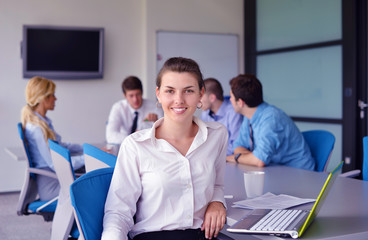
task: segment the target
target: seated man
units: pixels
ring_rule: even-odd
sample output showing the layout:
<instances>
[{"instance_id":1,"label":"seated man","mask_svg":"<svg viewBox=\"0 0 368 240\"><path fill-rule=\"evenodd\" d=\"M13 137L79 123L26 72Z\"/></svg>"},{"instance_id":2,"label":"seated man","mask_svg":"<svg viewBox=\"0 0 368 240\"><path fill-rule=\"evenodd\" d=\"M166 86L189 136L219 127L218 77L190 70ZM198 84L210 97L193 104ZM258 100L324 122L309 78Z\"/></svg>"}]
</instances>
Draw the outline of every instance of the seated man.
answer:
<instances>
[{"instance_id":1,"label":"seated man","mask_svg":"<svg viewBox=\"0 0 368 240\"><path fill-rule=\"evenodd\" d=\"M291 118L286 115L283 111L263 101L263 97L262 86L260 82L255 76L248 74L239 75L230 81L231 89L230 96L230 100L236 112L241 113L244 117L238 137L234 144L234 155L228 156L227 161L240 163L262 167L268 165L283 165L310 170L315 170L315 161L312 157L308 146L302 135Z\"/></svg>"},{"instance_id":2,"label":"seated man","mask_svg":"<svg viewBox=\"0 0 368 240\"><path fill-rule=\"evenodd\" d=\"M157 108L155 102L142 98L143 90L141 80L134 76L129 76L122 82L122 89L125 99L117 102L112 106L106 128L106 139L108 144L121 144L125 137L138 130L152 127L154 122L159 118L163 116L162 109Z\"/></svg>"},{"instance_id":3,"label":"seated man","mask_svg":"<svg viewBox=\"0 0 368 240\"><path fill-rule=\"evenodd\" d=\"M201 119L204 121L214 121L222 123L226 127L228 131L229 138L228 140L227 155L231 155L233 152L233 143L237 137L239 132L240 127L243 119L242 115L235 112L229 100L224 100L223 93L223 89L219 81L213 78L208 78L204 80L205 88L205 93L202 97L201 101L203 105L201 110L205 110L201 114Z\"/></svg>"}]
</instances>

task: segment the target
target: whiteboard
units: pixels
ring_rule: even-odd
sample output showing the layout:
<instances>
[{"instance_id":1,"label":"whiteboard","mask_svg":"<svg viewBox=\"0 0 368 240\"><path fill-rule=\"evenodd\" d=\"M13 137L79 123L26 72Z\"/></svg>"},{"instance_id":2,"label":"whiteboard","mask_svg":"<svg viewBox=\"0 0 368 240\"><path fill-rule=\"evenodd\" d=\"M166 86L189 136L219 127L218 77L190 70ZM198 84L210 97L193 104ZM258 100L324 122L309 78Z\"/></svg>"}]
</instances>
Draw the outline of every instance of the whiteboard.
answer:
<instances>
[{"instance_id":1,"label":"whiteboard","mask_svg":"<svg viewBox=\"0 0 368 240\"><path fill-rule=\"evenodd\" d=\"M171 57L183 57L190 58L196 61L199 65L204 78L214 77L221 82L225 96L230 96L230 90L229 81L231 79L239 74L239 56L238 35L234 34L197 33L191 32L158 31L156 34L157 40L157 60L156 69L157 74L166 60Z\"/></svg>"}]
</instances>

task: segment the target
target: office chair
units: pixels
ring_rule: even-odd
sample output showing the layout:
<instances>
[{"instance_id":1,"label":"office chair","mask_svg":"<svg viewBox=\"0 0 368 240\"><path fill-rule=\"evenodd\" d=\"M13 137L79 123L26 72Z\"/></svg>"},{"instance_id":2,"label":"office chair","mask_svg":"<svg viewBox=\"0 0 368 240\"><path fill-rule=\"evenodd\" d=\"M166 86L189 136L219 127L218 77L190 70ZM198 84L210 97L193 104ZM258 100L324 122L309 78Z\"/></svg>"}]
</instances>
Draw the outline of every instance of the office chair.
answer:
<instances>
[{"instance_id":1,"label":"office chair","mask_svg":"<svg viewBox=\"0 0 368 240\"><path fill-rule=\"evenodd\" d=\"M88 172L101 168L105 168L110 167L114 168L115 166L117 157L114 155L104 151L99 148L87 143L83 143L83 149L85 165L86 172Z\"/></svg>"},{"instance_id":2,"label":"office chair","mask_svg":"<svg viewBox=\"0 0 368 240\"><path fill-rule=\"evenodd\" d=\"M53 140L49 139L48 141L52 159L54 166L55 171L59 181L60 186L60 190L59 197L52 225L51 240L61 239L66 240L68 239L70 235L74 238L79 238L79 232L75 224L73 210L71 203L69 190L70 186L75 180L75 174L72 166L71 159L70 151Z\"/></svg>"},{"instance_id":3,"label":"office chair","mask_svg":"<svg viewBox=\"0 0 368 240\"><path fill-rule=\"evenodd\" d=\"M94 239L101 239L103 228L104 207L114 168L102 168L89 172L88 172L76 180L70 187L71 202L74 209L74 212L80 234L87 240Z\"/></svg>"},{"instance_id":4,"label":"office chair","mask_svg":"<svg viewBox=\"0 0 368 240\"><path fill-rule=\"evenodd\" d=\"M364 136L362 140L363 146L363 162L362 171L360 170L358 169L348 171L341 174L339 175L342 177L347 177L351 178L358 177L361 173L362 172L362 178L363 180L368 181L368 136Z\"/></svg>"},{"instance_id":5,"label":"office chair","mask_svg":"<svg viewBox=\"0 0 368 240\"><path fill-rule=\"evenodd\" d=\"M327 169L328 164L333 148L334 148L335 138L333 134L327 131L323 130L309 130L311 131L306 131L302 132L304 138L309 146L312 156L315 159L316 163L315 171L322 172L326 171Z\"/></svg>"},{"instance_id":6,"label":"office chair","mask_svg":"<svg viewBox=\"0 0 368 240\"><path fill-rule=\"evenodd\" d=\"M363 139L363 159L362 176L363 180L368 181L368 136L365 136Z\"/></svg>"},{"instance_id":7,"label":"office chair","mask_svg":"<svg viewBox=\"0 0 368 240\"><path fill-rule=\"evenodd\" d=\"M34 168L30 155L27 142L25 136L23 128L21 123L18 123L17 126L19 134L22 144L25 156L26 156L26 169L25 178L20 194L17 206L17 213L20 217L22 215L37 214L43 216L45 221L52 221L55 211L57 203L57 197L49 201L42 201L38 199L37 181L36 181L37 175L42 175L53 178L57 178L56 173L42 169Z\"/></svg>"}]
</instances>

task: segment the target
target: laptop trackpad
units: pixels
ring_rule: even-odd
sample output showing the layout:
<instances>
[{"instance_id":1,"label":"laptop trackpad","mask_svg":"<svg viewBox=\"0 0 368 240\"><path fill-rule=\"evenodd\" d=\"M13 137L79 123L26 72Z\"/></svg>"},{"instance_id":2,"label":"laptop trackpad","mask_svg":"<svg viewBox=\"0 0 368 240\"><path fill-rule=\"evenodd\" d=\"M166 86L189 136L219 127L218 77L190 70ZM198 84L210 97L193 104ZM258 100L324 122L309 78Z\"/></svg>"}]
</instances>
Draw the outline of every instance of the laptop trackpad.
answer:
<instances>
[{"instance_id":1,"label":"laptop trackpad","mask_svg":"<svg viewBox=\"0 0 368 240\"><path fill-rule=\"evenodd\" d=\"M247 215L242 219L241 219L235 224L230 228L234 229L248 229L256 223L269 212L272 210L266 209L255 209L257 210L253 210Z\"/></svg>"}]
</instances>

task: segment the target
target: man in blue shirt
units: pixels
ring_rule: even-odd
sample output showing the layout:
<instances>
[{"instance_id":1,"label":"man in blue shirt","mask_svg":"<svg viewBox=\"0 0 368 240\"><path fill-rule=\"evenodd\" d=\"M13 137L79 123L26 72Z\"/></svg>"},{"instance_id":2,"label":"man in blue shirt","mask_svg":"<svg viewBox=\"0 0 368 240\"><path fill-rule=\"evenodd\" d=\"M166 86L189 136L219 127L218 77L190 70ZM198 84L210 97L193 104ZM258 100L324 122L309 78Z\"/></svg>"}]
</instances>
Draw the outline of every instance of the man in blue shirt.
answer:
<instances>
[{"instance_id":1,"label":"man in blue shirt","mask_svg":"<svg viewBox=\"0 0 368 240\"><path fill-rule=\"evenodd\" d=\"M315 170L315 161L312 157L309 147L293 121L281 110L263 101L263 97L262 86L259 80L253 75L247 74L243 74L233 78L230 82L231 87L230 100L236 112L241 113L244 117L238 137L234 143L234 155L227 156L227 161L240 163L262 167L269 165L283 165L310 170Z\"/></svg>"},{"instance_id":2,"label":"man in blue shirt","mask_svg":"<svg viewBox=\"0 0 368 240\"><path fill-rule=\"evenodd\" d=\"M227 155L231 155L233 152L233 143L237 137L239 132L240 127L243 119L242 115L235 112L233 107L231 103L228 99L224 99L223 94L223 89L219 81L213 78L208 78L204 80L205 88L205 93L202 97L201 101L203 105L202 106L202 110L205 110L201 114L201 119L204 121L214 121L219 122L227 128L229 137L228 140Z\"/></svg>"}]
</instances>

